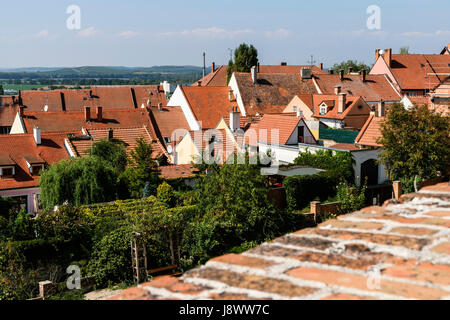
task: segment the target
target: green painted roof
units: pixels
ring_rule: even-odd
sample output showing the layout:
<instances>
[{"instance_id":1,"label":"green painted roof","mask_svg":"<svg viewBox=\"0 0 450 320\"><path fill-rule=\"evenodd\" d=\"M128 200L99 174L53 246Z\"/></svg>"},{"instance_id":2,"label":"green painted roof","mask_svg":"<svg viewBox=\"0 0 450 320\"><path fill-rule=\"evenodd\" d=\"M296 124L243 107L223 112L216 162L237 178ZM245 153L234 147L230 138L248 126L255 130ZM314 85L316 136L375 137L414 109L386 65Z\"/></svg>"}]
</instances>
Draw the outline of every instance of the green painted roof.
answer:
<instances>
[{"instance_id":1,"label":"green painted roof","mask_svg":"<svg viewBox=\"0 0 450 320\"><path fill-rule=\"evenodd\" d=\"M337 143L354 143L359 131L355 131L345 130L336 129L320 128L319 131L319 139L329 140L333 140Z\"/></svg>"}]
</instances>

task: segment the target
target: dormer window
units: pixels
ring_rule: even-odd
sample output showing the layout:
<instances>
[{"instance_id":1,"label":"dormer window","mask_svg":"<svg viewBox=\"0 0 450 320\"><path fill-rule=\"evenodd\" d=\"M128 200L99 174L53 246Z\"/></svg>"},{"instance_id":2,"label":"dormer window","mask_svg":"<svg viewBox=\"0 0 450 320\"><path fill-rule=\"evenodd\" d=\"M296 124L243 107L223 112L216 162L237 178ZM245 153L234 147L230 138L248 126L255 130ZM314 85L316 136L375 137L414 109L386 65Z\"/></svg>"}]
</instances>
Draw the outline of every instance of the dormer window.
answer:
<instances>
[{"instance_id":1,"label":"dormer window","mask_svg":"<svg viewBox=\"0 0 450 320\"><path fill-rule=\"evenodd\" d=\"M0 168L1 178L5 179L13 177L15 172L13 165L12 167L2 167Z\"/></svg>"},{"instance_id":2,"label":"dormer window","mask_svg":"<svg viewBox=\"0 0 450 320\"><path fill-rule=\"evenodd\" d=\"M324 104L323 103L320 107L320 115L325 115L327 112L327 106Z\"/></svg>"},{"instance_id":3,"label":"dormer window","mask_svg":"<svg viewBox=\"0 0 450 320\"><path fill-rule=\"evenodd\" d=\"M35 176L39 176L41 171L43 170L43 165L41 164L37 164L39 165L32 165L30 170L32 175Z\"/></svg>"}]
</instances>

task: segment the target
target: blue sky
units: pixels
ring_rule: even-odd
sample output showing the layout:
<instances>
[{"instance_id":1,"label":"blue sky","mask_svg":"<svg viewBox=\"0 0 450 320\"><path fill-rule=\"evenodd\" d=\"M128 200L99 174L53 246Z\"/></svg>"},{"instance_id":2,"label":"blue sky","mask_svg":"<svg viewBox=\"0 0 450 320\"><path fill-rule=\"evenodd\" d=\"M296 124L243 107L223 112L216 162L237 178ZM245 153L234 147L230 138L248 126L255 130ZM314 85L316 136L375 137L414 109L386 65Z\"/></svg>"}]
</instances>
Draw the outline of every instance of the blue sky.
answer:
<instances>
[{"instance_id":1,"label":"blue sky","mask_svg":"<svg viewBox=\"0 0 450 320\"><path fill-rule=\"evenodd\" d=\"M51 67L96 65L139 66L168 65L202 65L202 51L207 52L207 64L214 60L217 64L226 64L229 58L229 48L234 48L242 42L252 43L258 48L260 61L264 64L278 64L281 60L293 64L306 64L312 54L316 63L322 62L327 67L348 58L373 64L375 48L392 48L395 54L401 46L409 46L412 53L438 53L450 40L450 0L421 1L413 0L366 1L282 0L231 0L225 1L207 0L173 1L133 0L48 0L32 1L16 0L1 2L0 37L2 45L0 52L0 68L42 66ZM68 16L66 10L69 5L78 5L81 10L81 30L67 30L66 23ZM365 24L370 15L365 12L369 5L378 5L381 11L381 30L369 30Z\"/></svg>"}]
</instances>

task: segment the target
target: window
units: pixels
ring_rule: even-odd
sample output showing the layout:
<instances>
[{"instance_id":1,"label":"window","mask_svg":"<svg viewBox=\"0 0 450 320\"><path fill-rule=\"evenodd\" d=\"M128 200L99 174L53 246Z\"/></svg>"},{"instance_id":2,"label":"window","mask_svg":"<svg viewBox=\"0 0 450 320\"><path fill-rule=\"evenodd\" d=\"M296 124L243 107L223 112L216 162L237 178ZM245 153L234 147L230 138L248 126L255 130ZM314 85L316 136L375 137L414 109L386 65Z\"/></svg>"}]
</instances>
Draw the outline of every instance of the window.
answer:
<instances>
[{"instance_id":1,"label":"window","mask_svg":"<svg viewBox=\"0 0 450 320\"><path fill-rule=\"evenodd\" d=\"M325 115L327 112L327 107L323 105L320 107L320 115Z\"/></svg>"},{"instance_id":2,"label":"window","mask_svg":"<svg viewBox=\"0 0 450 320\"><path fill-rule=\"evenodd\" d=\"M43 165L33 165L31 168L31 173L33 176L37 176L40 175L40 171L43 169L42 166Z\"/></svg>"},{"instance_id":3,"label":"window","mask_svg":"<svg viewBox=\"0 0 450 320\"><path fill-rule=\"evenodd\" d=\"M2 177L3 178L12 178L14 174L14 171L12 167L6 167L8 168L3 168L1 169Z\"/></svg>"},{"instance_id":4,"label":"window","mask_svg":"<svg viewBox=\"0 0 450 320\"><path fill-rule=\"evenodd\" d=\"M170 144L171 142L170 138L168 137L164 137L164 140L166 144Z\"/></svg>"}]
</instances>

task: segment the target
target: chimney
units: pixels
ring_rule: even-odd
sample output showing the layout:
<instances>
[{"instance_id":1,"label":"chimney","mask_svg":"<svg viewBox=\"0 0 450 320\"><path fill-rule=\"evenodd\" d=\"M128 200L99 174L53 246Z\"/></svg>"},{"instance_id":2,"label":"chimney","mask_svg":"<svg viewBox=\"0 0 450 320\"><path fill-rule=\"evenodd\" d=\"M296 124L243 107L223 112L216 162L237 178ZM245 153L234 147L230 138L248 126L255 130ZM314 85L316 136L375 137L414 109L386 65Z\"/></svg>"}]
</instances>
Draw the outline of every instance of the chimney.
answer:
<instances>
[{"instance_id":1,"label":"chimney","mask_svg":"<svg viewBox=\"0 0 450 320\"><path fill-rule=\"evenodd\" d=\"M112 140L114 137L113 133L113 129L111 128L109 128L108 133L108 140Z\"/></svg>"},{"instance_id":2,"label":"chimney","mask_svg":"<svg viewBox=\"0 0 450 320\"><path fill-rule=\"evenodd\" d=\"M341 92L341 87L340 85L336 85L335 87L334 85L334 91L335 95L339 95Z\"/></svg>"},{"instance_id":3,"label":"chimney","mask_svg":"<svg viewBox=\"0 0 450 320\"><path fill-rule=\"evenodd\" d=\"M302 118L303 118L303 111L300 110L300 108L297 108L296 112L296 116Z\"/></svg>"},{"instance_id":4,"label":"chimney","mask_svg":"<svg viewBox=\"0 0 450 320\"><path fill-rule=\"evenodd\" d=\"M234 132L240 129L240 112L238 111L238 107L236 106L237 107L232 107L232 111L230 113L230 128L232 132Z\"/></svg>"},{"instance_id":5,"label":"chimney","mask_svg":"<svg viewBox=\"0 0 450 320\"><path fill-rule=\"evenodd\" d=\"M390 68L391 66L392 54L392 50L391 48L389 49L384 50L383 57L386 63Z\"/></svg>"},{"instance_id":6,"label":"chimney","mask_svg":"<svg viewBox=\"0 0 450 320\"><path fill-rule=\"evenodd\" d=\"M258 61L257 66L257 71L259 74L260 70L260 64Z\"/></svg>"},{"instance_id":7,"label":"chimney","mask_svg":"<svg viewBox=\"0 0 450 320\"><path fill-rule=\"evenodd\" d=\"M233 90L231 89L229 89L228 94L228 98L231 103L233 100Z\"/></svg>"},{"instance_id":8,"label":"chimney","mask_svg":"<svg viewBox=\"0 0 450 320\"><path fill-rule=\"evenodd\" d=\"M334 70L330 69L329 72L329 74L334 74Z\"/></svg>"},{"instance_id":9,"label":"chimney","mask_svg":"<svg viewBox=\"0 0 450 320\"><path fill-rule=\"evenodd\" d=\"M344 78L344 70L342 69L340 70L339 71L339 79L342 81Z\"/></svg>"},{"instance_id":10,"label":"chimney","mask_svg":"<svg viewBox=\"0 0 450 320\"><path fill-rule=\"evenodd\" d=\"M20 117L23 117L24 115L25 107L24 106L20 106L19 109L19 113Z\"/></svg>"},{"instance_id":11,"label":"chimney","mask_svg":"<svg viewBox=\"0 0 450 320\"><path fill-rule=\"evenodd\" d=\"M91 117L90 108L89 106L85 106L85 120L86 122L91 121Z\"/></svg>"},{"instance_id":12,"label":"chimney","mask_svg":"<svg viewBox=\"0 0 450 320\"><path fill-rule=\"evenodd\" d=\"M34 127L33 130L33 134L35 141L37 145L41 145L41 129L37 127Z\"/></svg>"},{"instance_id":13,"label":"chimney","mask_svg":"<svg viewBox=\"0 0 450 320\"><path fill-rule=\"evenodd\" d=\"M323 70L323 63L319 63L319 69Z\"/></svg>"},{"instance_id":14,"label":"chimney","mask_svg":"<svg viewBox=\"0 0 450 320\"><path fill-rule=\"evenodd\" d=\"M200 87L202 82L200 81L198 81L197 83L197 87L198 85Z\"/></svg>"},{"instance_id":15,"label":"chimney","mask_svg":"<svg viewBox=\"0 0 450 320\"><path fill-rule=\"evenodd\" d=\"M215 62L212 62L211 73L214 73L215 71Z\"/></svg>"},{"instance_id":16,"label":"chimney","mask_svg":"<svg viewBox=\"0 0 450 320\"><path fill-rule=\"evenodd\" d=\"M351 74L353 70L353 69L350 65L348 68L348 74Z\"/></svg>"},{"instance_id":17,"label":"chimney","mask_svg":"<svg viewBox=\"0 0 450 320\"><path fill-rule=\"evenodd\" d=\"M346 99L346 93L340 93L338 97L338 113L340 114L344 112L345 111Z\"/></svg>"},{"instance_id":18,"label":"chimney","mask_svg":"<svg viewBox=\"0 0 450 320\"><path fill-rule=\"evenodd\" d=\"M366 80L366 70L364 69L363 68L360 72L360 73L362 77L362 82L365 82Z\"/></svg>"},{"instance_id":19,"label":"chimney","mask_svg":"<svg viewBox=\"0 0 450 320\"><path fill-rule=\"evenodd\" d=\"M162 104L160 101L158 104L158 109L161 113L163 111L162 108Z\"/></svg>"},{"instance_id":20,"label":"chimney","mask_svg":"<svg viewBox=\"0 0 450 320\"><path fill-rule=\"evenodd\" d=\"M376 107L373 105L371 105L370 108L370 115L374 115L375 117L377 116Z\"/></svg>"},{"instance_id":21,"label":"chimney","mask_svg":"<svg viewBox=\"0 0 450 320\"><path fill-rule=\"evenodd\" d=\"M97 106L97 121L101 122L103 119L102 108L101 106Z\"/></svg>"},{"instance_id":22,"label":"chimney","mask_svg":"<svg viewBox=\"0 0 450 320\"><path fill-rule=\"evenodd\" d=\"M206 73L206 63L205 56L206 58L206 54L204 51L203 56L203 77L205 77Z\"/></svg>"},{"instance_id":23,"label":"chimney","mask_svg":"<svg viewBox=\"0 0 450 320\"><path fill-rule=\"evenodd\" d=\"M376 49L375 54L375 63L377 61L380 56L380 49Z\"/></svg>"},{"instance_id":24,"label":"chimney","mask_svg":"<svg viewBox=\"0 0 450 320\"><path fill-rule=\"evenodd\" d=\"M382 117L385 116L385 102L382 100L381 99L378 103L378 107L377 114L378 117Z\"/></svg>"},{"instance_id":25,"label":"chimney","mask_svg":"<svg viewBox=\"0 0 450 320\"><path fill-rule=\"evenodd\" d=\"M253 84L256 84L257 82L257 70L255 66L254 65L251 69L251 75Z\"/></svg>"}]
</instances>

